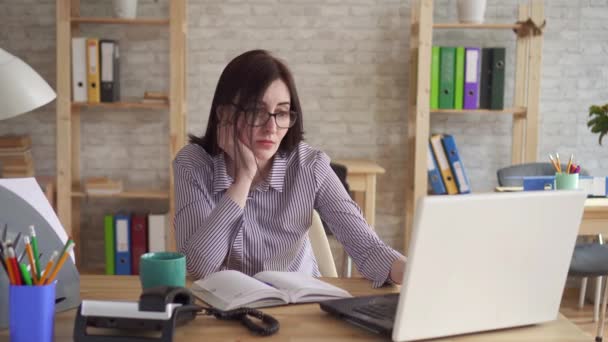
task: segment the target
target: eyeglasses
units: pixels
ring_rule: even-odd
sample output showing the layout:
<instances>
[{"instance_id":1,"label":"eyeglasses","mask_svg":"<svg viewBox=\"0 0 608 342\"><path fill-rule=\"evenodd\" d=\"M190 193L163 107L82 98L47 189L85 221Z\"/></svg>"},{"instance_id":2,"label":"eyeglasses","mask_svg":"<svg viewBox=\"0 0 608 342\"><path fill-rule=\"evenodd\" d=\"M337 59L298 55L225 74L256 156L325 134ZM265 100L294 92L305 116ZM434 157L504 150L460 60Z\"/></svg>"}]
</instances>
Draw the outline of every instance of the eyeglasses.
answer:
<instances>
[{"instance_id":1,"label":"eyeglasses","mask_svg":"<svg viewBox=\"0 0 608 342\"><path fill-rule=\"evenodd\" d=\"M244 112L245 116L245 120L247 124L251 126L258 127L265 126L270 118L274 117L277 127L282 128L290 128L296 123L297 119L297 112L290 110L280 110L274 113L267 112L265 109L259 108L244 108L236 104L233 104L236 108Z\"/></svg>"}]
</instances>

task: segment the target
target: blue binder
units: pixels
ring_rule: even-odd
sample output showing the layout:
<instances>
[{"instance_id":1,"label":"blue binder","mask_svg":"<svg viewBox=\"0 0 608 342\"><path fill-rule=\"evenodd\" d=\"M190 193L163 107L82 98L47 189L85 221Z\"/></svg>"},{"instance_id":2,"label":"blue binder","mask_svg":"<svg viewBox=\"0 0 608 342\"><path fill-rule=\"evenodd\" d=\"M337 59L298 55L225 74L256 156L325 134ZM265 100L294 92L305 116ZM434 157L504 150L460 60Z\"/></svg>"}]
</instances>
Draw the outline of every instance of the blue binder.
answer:
<instances>
[{"instance_id":1,"label":"blue binder","mask_svg":"<svg viewBox=\"0 0 608 342\"><path fill-rule=\"evenodd\" d=\"M131 253L130 248L131 244L130 227L130 223L131 219L129 215L125 214L118 214L114 216L115 238L115 275L131 275Z\"/></svg>"},{"instance_id":2,"label":"blue binder","mask_svg":"<svg viewBox=\"0 0 608 342\"><path fill-rule=\"evenodd\" d=\"M432 152L430 142L429 142L427 150L428 151L427 162L428 180L434 194L448 194L445 187L439 170L434 156Z\"/></svg>"},{"instance_id":3,"label":"blue binder","mask_svg":"<svg viewBox=\"0 0 608 342\"><path fill-rule=\"evenodd\" d=\"M448 159L451 168L455 178L458 189L461 194L472 192L471 191L470 183L468 178L463 164L459 156L458 150L456 146L455 139L450 134L445 134L442 138L442 143Z\"/></svg>"}]
</instances>

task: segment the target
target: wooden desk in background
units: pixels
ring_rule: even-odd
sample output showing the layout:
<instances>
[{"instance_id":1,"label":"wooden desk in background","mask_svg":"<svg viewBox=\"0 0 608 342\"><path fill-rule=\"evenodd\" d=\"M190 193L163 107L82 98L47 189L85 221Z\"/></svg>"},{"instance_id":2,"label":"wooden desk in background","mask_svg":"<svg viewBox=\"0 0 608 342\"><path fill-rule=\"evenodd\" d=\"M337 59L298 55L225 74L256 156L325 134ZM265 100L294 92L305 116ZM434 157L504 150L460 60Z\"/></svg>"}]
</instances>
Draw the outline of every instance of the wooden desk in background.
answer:
<instances>
[{"instance_id":1,"label":"wooden desk in background","mask_svg":"<svg viewBox=\"0 0 608 342\"><path fill-rule=\"evenodd\" d=\"M362 160L357 160L339 159L331 162L344 165L347 170L347 180L350 190L353 194L353 199L361 208L364 216L369 225L375 228L375 212L376 190L376 175L385 173L385 169L372 161Z\"/></svg>"},{"instance_id":2,"label":"wooden desk in background","mask_svg":"<svg viewBox=\"0 0 608 342\"><path fill-rule=\"evenodd\" d=\"M581 224L579 231L579 235L595 235L602 234L604 238L608 237L608 198L590 198L586 200L584 212Z\"/></svg>"},{"instance_id":3,"label":"wooden desk in background","mask_svg":"<svg viewBox=\"0 0 608 342\"><path fill-rule=\"evenodd\" d=\"M266 341L276 341L295 340L308 341L343 340L387 340L387 338L368 332L331 316L321 310L318 304L302 304L263 309L263 311L272 315L279 320L281 326L278 334L265 338L256 338L238 322L230 321L220 321L207 316L197 317L192 323L176 328L175 342L231 340L238 341L258 339ZM544 324L514 329L506 329L492 332L435 340L446 342L480 342L505 341L516 342L520 341L585 342L592 341L592 337L586 334L560 314L558 320ZM125 276L83 275L81 279L81 299L136 301L141 291L138 276ZM377 289L372 289L368 281L361 279L326 278L323 280L345 289L355 296L391 293L400 290L396 286ZM76 309L57 314L55 324L55 342L72 342L75 313ZM8 330L0 331L0 341L8 336Z\"/></svg>"}]
</instances>

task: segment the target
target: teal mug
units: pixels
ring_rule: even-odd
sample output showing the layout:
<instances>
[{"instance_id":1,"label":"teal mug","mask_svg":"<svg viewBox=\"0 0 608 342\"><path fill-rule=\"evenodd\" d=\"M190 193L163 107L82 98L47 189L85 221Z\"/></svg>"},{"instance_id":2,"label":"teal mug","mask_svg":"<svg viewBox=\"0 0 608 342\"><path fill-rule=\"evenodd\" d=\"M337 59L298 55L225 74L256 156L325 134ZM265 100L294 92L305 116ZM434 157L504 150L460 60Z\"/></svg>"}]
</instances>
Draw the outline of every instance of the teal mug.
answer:
<instances>
[{"instance_id":1,"label":"teal mug","mask_svg":"<svg viewBox=\"0 0 608 342\"><path fill-rule=\"evenodd\" d=\"M142 288L145 289L160 286L168 286L185 287L186 275L186 258L184 254L175 252L155 252L142 254L140 261L140 277Z\"/></svg>"},{"instance_id":2,"label":"teal mug","mask_svg":"<svg viewBox=\"0 0 608 342\"><path fill-rule=\"evenodd\" d=\"M556 173L555 178L555 190L574 190L578 189L579 178L579 174L575 173L571 174L565 173Z\"/></svg>"}]
</instances>

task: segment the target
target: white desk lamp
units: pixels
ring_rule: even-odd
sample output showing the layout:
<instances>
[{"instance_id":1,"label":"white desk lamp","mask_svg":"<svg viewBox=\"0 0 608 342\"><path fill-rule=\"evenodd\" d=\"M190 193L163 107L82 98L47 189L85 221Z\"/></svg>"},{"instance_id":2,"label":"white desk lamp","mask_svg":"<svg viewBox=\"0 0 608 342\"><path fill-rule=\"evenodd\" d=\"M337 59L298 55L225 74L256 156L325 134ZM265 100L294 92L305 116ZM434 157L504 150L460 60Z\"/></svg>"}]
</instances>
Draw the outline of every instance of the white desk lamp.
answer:
<instances>
[{"instance_id":1,"label":"white desk lamp","mask_svg":"<svg viewBox=\"0 0 608 342\"><path fill-rule=\"evenodd\" d=\"M46 81L26 63L0 48L0 120L7 119L30 111L46 104L55 99L56 94Z\"/></svg>"}]
</instances>

